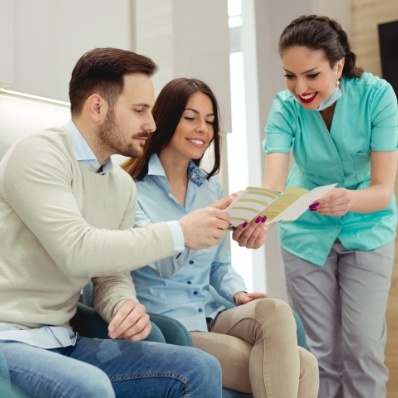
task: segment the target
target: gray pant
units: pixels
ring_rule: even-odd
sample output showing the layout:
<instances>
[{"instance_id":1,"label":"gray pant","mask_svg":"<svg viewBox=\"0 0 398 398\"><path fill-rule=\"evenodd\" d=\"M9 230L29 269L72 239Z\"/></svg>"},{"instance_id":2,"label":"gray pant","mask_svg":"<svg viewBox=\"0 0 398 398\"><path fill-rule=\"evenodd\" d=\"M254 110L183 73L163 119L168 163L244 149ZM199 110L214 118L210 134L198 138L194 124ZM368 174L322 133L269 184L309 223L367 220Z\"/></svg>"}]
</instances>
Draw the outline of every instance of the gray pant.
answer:
<instances>
[{"instance_id":1,"label":"gray pant","mask_svg":"<svg viewBox=\"0 0 398 398\"><path fill-rule=\"evenodd\" d=\"M386 341L385 315L394 259L394 241L373 251L348 251L337 240L331 250L324 267L319 267L282 250L288 291L293 307L299 314L306 330L309 349L318 359L320 370L320 383L319 398L382 398L386 396L386 383L388 379L388 370L384 364L384 352Z\"/></svg>"}]
</instances>

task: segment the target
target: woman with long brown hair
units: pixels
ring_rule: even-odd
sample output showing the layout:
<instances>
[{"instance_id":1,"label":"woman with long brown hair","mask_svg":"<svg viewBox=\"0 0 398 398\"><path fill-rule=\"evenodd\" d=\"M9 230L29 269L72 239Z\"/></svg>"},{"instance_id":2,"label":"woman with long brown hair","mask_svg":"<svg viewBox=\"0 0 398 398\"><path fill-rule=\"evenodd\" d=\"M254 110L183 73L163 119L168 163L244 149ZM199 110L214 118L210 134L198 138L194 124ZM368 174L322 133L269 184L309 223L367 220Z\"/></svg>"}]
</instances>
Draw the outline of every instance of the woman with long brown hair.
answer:
<instances>
[{"instance_id":1,"label":"woman with long brown hair","mask_svg":"<svg viewBox=\"0 0 398 398\"><path fill-rule=\"evenodd\" d=\"M269 298L261 292L248 293L242 278L232 268L225 237L215 248L201 250L186 250L178 256L152 263L132 273L137 292L137 296L150 312L165 314L183 323L190 332L195 346L213 355L220 361L223 373L223 386L240 392L252 392L255 397L282 398L316 398L318 389L318 374L317 363L313 355L297 345L296 327L291 308L283 300ZM142 158L128 162L125 168L136 181L138 197L137 227L156 222L175 219L195 209L208 206L224 197L221 185L215 176L220 166L220 124L217 100L209 87L201 80L179 78L168 83L159 94L153 109L153 115L157 128L149 140ZM199 165L209 145L215 163L209 172L204 171ZM210 292L210 284L221 296L237 304L234 308L227 309L220 304ZM259 224L266 220L260 217L255 223Z\"/></svg>"}]
</instances>

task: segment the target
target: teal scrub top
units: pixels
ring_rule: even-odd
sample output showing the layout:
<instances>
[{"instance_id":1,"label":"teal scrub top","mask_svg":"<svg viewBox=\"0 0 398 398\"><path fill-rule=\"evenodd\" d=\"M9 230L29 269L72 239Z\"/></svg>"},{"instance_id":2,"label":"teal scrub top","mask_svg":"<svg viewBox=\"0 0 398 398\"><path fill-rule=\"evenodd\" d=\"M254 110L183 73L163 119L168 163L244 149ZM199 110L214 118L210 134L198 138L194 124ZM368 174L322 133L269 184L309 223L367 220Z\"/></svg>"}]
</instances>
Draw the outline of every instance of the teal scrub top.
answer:
<instances>
[{"instance_id":1,"label":"teal scrub top","mask_svg":"<svg viewBox=\"0 0 398 398\"><path fill-rule=\"evenodd\" d=\"M265 153L287 153L292 150L295 163L290 171L287 182L287 187L295 186L310 189L319 186L334 183L351 190L358 190L370 186L370 156L372 151L396 151L398 141L398 121L397 98L390 84L384 80L365 72L360 78L341 78L342 96L336 103L332 124L329 132L319 112L315 110L306 110L293 96L288 90L278 93L273 101L265 128L266 137L262 143ZM371 251L395 239L397 220L397 203L394 195L388 206L383 210L365 214L350 212L343 216L327 216L307 211L297 220L291 223L285 222L279 224L279 234L281 245L287 251L319 266L324 264L334 242L338 238L347 250Z\"/></svg>"}]
</instances>

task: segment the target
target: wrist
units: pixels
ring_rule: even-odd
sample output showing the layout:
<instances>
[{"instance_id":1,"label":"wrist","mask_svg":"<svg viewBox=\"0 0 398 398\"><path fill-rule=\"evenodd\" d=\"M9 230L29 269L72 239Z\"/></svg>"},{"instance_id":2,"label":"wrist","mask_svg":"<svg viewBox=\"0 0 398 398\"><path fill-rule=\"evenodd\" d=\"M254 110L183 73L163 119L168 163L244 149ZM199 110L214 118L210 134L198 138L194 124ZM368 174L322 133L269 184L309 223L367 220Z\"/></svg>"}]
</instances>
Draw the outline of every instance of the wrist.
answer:
<instances>
[{"instance_id":1,"label":"wrist","mask_svg":"<svg viewBox=\"0 0 398 398\"><path fill-rule=\"evenodd\" d=\"M233 297L233 300L236 305L236 300L237 296L241 293L246 294L248 293L245 291L239 291L235 293Z\"/></svg>"}]
</instances>

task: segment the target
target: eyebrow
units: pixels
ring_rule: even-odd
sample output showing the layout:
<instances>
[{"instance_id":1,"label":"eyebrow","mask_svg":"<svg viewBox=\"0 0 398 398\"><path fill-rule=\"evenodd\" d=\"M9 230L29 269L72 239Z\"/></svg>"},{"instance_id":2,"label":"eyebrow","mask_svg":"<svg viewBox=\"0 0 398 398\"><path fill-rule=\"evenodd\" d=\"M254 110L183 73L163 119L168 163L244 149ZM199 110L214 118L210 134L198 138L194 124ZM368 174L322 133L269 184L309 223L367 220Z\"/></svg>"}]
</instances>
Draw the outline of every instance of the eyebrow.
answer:
<instances>
[{"instance_id":1,"label":"eyebrow","mask_svg":"<svg viewBox=\"0 0 398 398\"><path fill-rule=\"evenodd\" d=\"M151 105L146 103L136 103L132 105L135 107L140 107L151 108Z\"/></svg>"},{"instance_id":2,"label":"eyebrow","mask_svg":"<svg viewBox=\"0 0 398 398\"><path fill-rule=\"evenodd\" d=\"M318 68L319 67L316 67L309 69L301 73L301 75L302 75L312 72ZM294 74L294 73L284 68L283 68L286 73L289 73Z\"/></svg>"},{"instance_id":3,"label":"eyebrow","mask_svg":"<svg viewBox=\"0 0 398 398\"><path fill-rule=\"evenodd\" d=\"M199 111L195 110L197 109L191 108L185 108L184 111L190 110L191 111L197 114L199 114ZM210 116L214 116L214 113L210 113L206 115L206 117Z\"/></svg>"}]
</instances>

